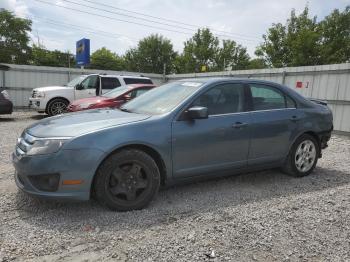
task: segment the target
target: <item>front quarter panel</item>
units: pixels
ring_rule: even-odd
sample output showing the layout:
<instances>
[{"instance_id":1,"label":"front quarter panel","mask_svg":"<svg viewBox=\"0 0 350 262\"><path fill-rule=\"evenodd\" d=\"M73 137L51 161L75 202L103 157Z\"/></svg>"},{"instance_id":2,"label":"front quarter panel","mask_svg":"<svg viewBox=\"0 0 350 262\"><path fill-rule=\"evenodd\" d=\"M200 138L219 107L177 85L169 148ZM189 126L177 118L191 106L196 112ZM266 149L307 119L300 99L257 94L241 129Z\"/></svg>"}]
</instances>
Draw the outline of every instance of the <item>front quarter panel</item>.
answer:
<instances>
[{"instance_id":1,"label":"front quarter panel","mask_svg":"<svg viewBox=\"0 0 350 262\"><path fill-rule=\"evenodd\" d=\"M95 149L103 152L99 160L96 159L95 172L106 157L116 150L126 146L137 145L142 145L147 146L155 150L162 158L166 167L167 174L171 174L171 129L170 120L165 117L158 117L154 116L144 121L136 122L106 129L86 134L73 140L65 146L65 150L79 150L85 148Z\"/></svg>"}]
</instances>

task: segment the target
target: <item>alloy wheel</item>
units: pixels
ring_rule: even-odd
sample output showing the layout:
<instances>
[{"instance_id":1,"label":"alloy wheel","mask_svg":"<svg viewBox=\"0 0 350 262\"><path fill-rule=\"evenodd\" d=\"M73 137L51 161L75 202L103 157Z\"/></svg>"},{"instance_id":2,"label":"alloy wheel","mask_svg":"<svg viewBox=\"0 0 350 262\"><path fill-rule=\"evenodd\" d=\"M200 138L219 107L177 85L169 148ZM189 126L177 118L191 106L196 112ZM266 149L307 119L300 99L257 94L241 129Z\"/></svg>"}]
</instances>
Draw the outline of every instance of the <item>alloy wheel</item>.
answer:
<instances>
[{"instance_id":1,"label":"alloy wheel","mask_svg":"<svg viewBox=\"0 0 350 262\"><path fill-rule=\"evenodd\" d=\"M304 173L310 170L313 166L315 162L316 158L316 148L314 143L310 140L303 140L299 145L296 151L295 156L295 165L298 171Z\"/></svg>"},{"instance_id":2,"label":"alloy wheel","mask_svg":"<svg viewBox=\"0 0 350 262\"><path fill-rule=\"evenodd\" d=\"M112 172L109 180L108 189L111 195L119 201L126 202L124 201L131 202L137 201L144 197L146 191L149 186L148 179L149 174L145 170L140 163L134 162L136 161L131 161L117 166Z\"/></svg>"},{"instance_id":3,"label":"alloy wheel","mask_svg":"<svg viewBox=\"0 0 350 262\"><path fill-rule=\"evenodd\" d=\"M64 102L60 101L57 101L53 102L50 109L51 113L51 115L55 115L62 114L65 112L66 112L67 105Z\"/></svg>"}]
</instances>

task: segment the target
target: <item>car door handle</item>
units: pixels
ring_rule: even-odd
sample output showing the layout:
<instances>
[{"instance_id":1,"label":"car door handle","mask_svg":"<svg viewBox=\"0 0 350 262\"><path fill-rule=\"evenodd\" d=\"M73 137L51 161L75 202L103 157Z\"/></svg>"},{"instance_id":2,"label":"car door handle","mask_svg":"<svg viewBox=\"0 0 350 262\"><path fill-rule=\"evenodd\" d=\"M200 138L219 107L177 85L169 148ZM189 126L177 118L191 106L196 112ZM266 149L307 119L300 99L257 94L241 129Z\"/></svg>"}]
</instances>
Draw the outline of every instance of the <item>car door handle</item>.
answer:
<instances>
[{"instance_id":1,"label":"car door handle","mask_svg":"<svg viewBox=\"0 0 350 262\"><path fill-rule=\"evenodd\" d=\"M235 122L232 126L233 128L237 128L238 129L246 127L248 124L246 123L239 122Z\"/></svg>"},{"instance_id":2,"label":"car door handle","mask_svg":"<svg viewBox=\"0 0 350 262\"><path fill-rule=\"evenodd\" d=\"M290 120L295 122L301 119L299 117L294 115L294 116L291 117Z\"/></svg>"}]
</instances>

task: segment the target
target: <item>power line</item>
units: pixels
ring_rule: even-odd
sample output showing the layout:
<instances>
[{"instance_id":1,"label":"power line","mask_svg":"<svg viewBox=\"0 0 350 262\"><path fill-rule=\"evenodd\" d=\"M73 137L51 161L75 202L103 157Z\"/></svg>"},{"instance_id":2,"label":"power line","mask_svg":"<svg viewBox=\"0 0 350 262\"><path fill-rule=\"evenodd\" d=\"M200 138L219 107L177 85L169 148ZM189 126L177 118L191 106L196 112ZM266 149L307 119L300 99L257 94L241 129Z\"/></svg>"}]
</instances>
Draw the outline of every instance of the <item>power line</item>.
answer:
<instances>
[{"instance_id":1,"label":"power line","mask_svg":"<svg viewBox=\"0 0 350 262\"><path fill-rule=\"evenodd\" d=\"M124 37L134 40L138 41L138 39L130 37L125 35L112 33L106 31L93 29L89 27L74 25L75 24L63 23L64 22L44 18L46 19L43 19L45 22L46 23L55 25L60 26L71 28L82 29L89 33L99 34L100 35L113 38L117 38ZM34 21L38 21L39 20L33 19Z\"/></svg>"},{"instance_id":2,"label":"power line","mask_svg":"<svg viewBox=\"0 0 350 262\"><path fill-rule=\"evenodd\" d=\"M117 34L101 30L91 29L93 28L83 26L73 25L75 24L63 23L63 22L45 18L43 19L39 18L40 20L44 20L44 22L51 25L56 25L54 26L69 28L75 30L83 30L88 33L90 34L99 35L105 37L116 39L120 39L120 37L124 37L132 40L139 41L139 39L134 38L121 34ZM36 17L37 19L30 18L32 19L32 20L37 22L39 21L37 15ZM181 47L177 46L175 47L179 48Z\"/></svg>"},{"instance_id":3,"label":"power line","mask_svg":"<svg viewBox=\"0 0 350 262\"><path fill-rule=\"evenodd\" d=\"M87 14L105 18L121 22L124 22L138 25L153 28L182 34L193 35L193 33L186 32L170 29L162 27L152 26L154 25L149 25L137 22L119 19L112 17L100 14L94 13L87 11L80 10L70 7L62 6L57 4L51 3L41 0L35 0L35 1L47 4L48 5L54 6L62 8L69 10ZM254 40L246 39L244 40L248 41L252 41ZM92 8L94 7L89 7Z\"/></svg>"},{"instance_id":4,"label":"power line","mask_svg":"<svg viewBox=\"0 0 350 262\"><path fill-rule=\"evenodd\" d=\"M115 18L113 17L103 15L94 13L88 11L84 11L76 9L69 7L63 6L56 4L47 2L40 0L33 0L35 1L47 4L48 5L54 6L62 8L69 10L87 14L105 18L117 21L122 22L130 23L138 25L143 26L149 27L162 30L184 34L190 34L190 33L174 30L165 28L148 25L136 22L129 21Z\"/></svg>"},{"instance_id":5,"label":"power line","mask_svg":"<svg viewBox=\"0 0 350 262\"><path fill-rule=\"evenodd\" d=\"M62 1L77 5L82 6L96 10L99 10L105 12L119 15L141 20L148 22L153 23L164 25L166 26L178 28L190 31L193 33L195 31L193 28L189 28L177 25L175 25L158 21L137 17L130 15L125 14L118 12L113 11L106 9L95 7L92 6L79 3L69 0L60 0ZM239 36L235 36L236 38L240 38L249 41L254 41L251 39ZM216 35L223 37L230 37L229 35L225 34L217 34L216 32ZM97 5L97 3L94 4Z\"/></svg>"},{"instance_id":6,"label":"power line","mask_svg":"<svg viewBox=\"0 0 350 262\"><path fill-rule=\"evenodd\" d=\"M199 28L203 28L204 26L197 25L193 24L184 23L180 21L174 20L169 19L155 16L150 15L139 12L132 11L114 6L101 3L97 3L93 1L89 0L81 0L83 1L91 3L97 5L104 6L110 8L127 12L143 16L166 21L174 23L177 25L179 24L188 26L193 27ZM256 39L260 39L259 37L253 36L237 33L230 32L222 30L219 30L211 27L207 27L213 31L220 32L228 34L235 36L239 36Z\"/></svg>"}]
</instances>

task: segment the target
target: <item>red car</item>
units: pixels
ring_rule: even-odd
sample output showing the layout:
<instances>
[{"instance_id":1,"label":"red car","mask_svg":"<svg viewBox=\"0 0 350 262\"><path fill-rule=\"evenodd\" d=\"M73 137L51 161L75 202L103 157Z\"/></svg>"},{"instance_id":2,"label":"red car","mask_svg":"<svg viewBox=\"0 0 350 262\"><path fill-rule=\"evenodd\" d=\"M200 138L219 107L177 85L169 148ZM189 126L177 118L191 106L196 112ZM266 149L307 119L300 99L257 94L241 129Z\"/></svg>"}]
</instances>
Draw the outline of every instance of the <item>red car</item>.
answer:
<instances>
[{"instance_id":1,"label":"red car","mask_svg":"<svg viewBox=\"0 0 350 262\"><path fill-rule=\"evenodd\" d=\"M122 86L114 89L100 96L93 97L76 100L71 103L67 108L67 112L73 112L91 109L102 108L107 108L105 107L114 108L119 108L123 104L136 97L146 92L155 87L155 85L151 84L131 84L133 85Z\"/></svg>"}]
</instances>

